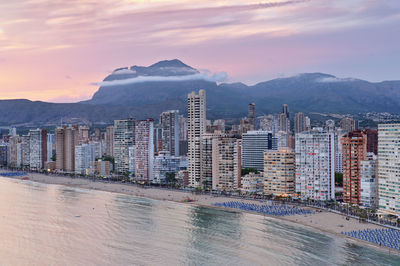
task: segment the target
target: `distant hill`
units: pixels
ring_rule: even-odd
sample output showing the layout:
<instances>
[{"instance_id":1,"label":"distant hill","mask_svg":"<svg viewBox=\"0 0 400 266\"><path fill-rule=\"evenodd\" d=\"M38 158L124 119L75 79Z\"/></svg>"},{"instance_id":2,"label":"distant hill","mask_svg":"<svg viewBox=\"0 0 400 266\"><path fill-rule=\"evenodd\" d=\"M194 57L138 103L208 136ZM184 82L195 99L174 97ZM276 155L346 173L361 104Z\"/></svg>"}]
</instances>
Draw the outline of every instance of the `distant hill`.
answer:
<instances>
[{"instance_id":1,"label":"distant hill","mask_svg":"<svg viewBox=\"0 0 400 266\"><path fill-rule=\"evenodd\" d=\"M400 113L400 81L387 81L376 83L350 78L343 79L323 73L308 73L286 78L281 78L259 83L253 86L248 86L242 83L227 83L217 84L215 77L203 73L175 59L158 62L148 67L138 66L119 68L105 78L97 91L90 100L77 103L66 104L39 102L34 102L26 100L6 100L0 101L0 125L20 124L31 125L56 125L62 121L86 121L92 123L105 124L110 123L115 119L131 116L140 119L151 117L157 118L162 111L172 109L178 109L186 115L186 102L187 94L194 90L205 89L207 93L207 117L211 119L220 118L234 118L246 116L248 103L255 102L257 115L279 112L283 103L288 103L291 111L352 114L370 112L381 112Z\"/></svg>"}]
</instances>

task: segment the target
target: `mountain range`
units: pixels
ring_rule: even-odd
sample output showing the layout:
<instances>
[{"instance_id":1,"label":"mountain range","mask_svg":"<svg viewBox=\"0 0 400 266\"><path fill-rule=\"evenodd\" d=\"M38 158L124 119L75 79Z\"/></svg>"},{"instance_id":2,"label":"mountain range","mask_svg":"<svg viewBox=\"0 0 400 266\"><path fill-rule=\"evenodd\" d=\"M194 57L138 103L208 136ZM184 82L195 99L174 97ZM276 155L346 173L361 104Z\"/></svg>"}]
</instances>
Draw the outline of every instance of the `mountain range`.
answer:
<instances>
[{"instance_id":1,"label":"mountain range","mask_svg":"<svg viewBox=\"0 0 400 266\"><path fill-rule=\"evenodd\" d=\"M99 84L99 89L90 100L74 103L51 103L21 99L0 101L0 125L51 126L67 123L108 124L114 120L129 117L140 119L152 117L157 119L160 113L165 110L178 109L182 114L186 114L186 104L187 94L194 90L205 89L207 96L207 115L208 119L225 118L237 118L246 116L248 104L252 102L256 103L256 114L278 113L284 103L288 104L291 112L301 111L305 113L315 112L324 113L353 114L371 112L381 112L400 113L400 81L387 81L375 83L353 78L338 78L332 75L321 73L310 73L302 74L291 77L275 79L249 86L242 83L219 83L219 76L201 72L176 59L159 62L148 67L138 66L125 67L116 69Z\"/></svg>"}]
</instances>

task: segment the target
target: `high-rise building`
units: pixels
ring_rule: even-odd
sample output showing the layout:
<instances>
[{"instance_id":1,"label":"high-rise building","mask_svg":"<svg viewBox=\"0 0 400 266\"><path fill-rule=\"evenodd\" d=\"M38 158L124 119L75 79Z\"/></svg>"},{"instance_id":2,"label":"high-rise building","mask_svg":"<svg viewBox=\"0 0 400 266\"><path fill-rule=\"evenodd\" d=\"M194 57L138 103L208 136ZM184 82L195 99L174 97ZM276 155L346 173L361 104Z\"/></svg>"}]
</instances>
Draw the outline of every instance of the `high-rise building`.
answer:
<instances>
[{"instance_id":1,"label":"high-rise building","mask_svg":"<svg viewBox=\"0 0 400 266\"><path fill-rule=\"evenodd\" d=\"M75 146L79 144L79 133L78 126L64 126L56 128L56 169L60 171L71 172L75 172Z\"/></svg>"},{"instance_id":2,"label":"high-rise building","mask_svg":"<svg viewBox=\"0 0 400 266\"><path fill-rule=\"evenodd\" d=\"M380 211L386 214L400 215L400 166L399 162L400 154L400 123L392 123L388 124L378 124L378 169L377 173L378 179L378 207Z\"/></svg>"},{"instance_id":3,"label":"high-rise building","mask_svg":"<svg viewBox=\"0 0 400 266\"><path fill-rule=\"evenodd\" d=\"M168 151L171 155L175 156L179 156L179 110L172 110L161 113L160 118L160 127L162 131L162 151Z\"/></svg>"},{"instance_id":4,"label":"high-rise building","mask_svg":"<svg viewBox=\"0 0 400 266\"><path fill-rule=\"evenodd\" d=\"M80 174L88 174L91 169L93 169L93 162L95 162L95 147L92 143L90 144L84 144L76 145L75 148L75 173Z\"/></svg>"},{"instance_id":5,"label":"high-rise building","mask_svg":"<svg viewBox=\"0 0 400 266\"><path fill-rule=\"evenodd\" d=\"M47 136L47 162L52 161L52 158L55 153L55 145L56 143L55 134L48 133Z\"/></svg>"},{"instance_id":6,"label":"high-rise building","mask_svg":"<svg viewBox=\"0 0 400 266\"><path fill-rule=\"evenodd\" d=\"M371 152L367 154L366 159L362 161L360 165L361 171L361 204L362 206L375 209L377 206L377 183L376 181L377 159L376 155Z\"/></svg>"},{"instance_id":7,"label":"high-rise building","mask_svg":"<svg viewBox=\"0 0 400 266\"><path fill-rule=\"evenodd\" d=\"M36 170L43 169L45 164L47 161L47 131L45 130L40 129L36 129L34 130L30 130L29 133L29 166L31 170Z\"/></svg>"},{"instance_id":8,"label":"high-rise building","mask_svg":"<svg viewBox=\"0 0 400 266\"><path fill-rule=\"evenodd\" d=\"M89 141L90 136L89 131L90 133L90 128L87 126L79 126L78 129L79 140L79 144L86 143L90 142Z\"/></svg>"},{"instance_id":9,"label":"high-rise building","mask_svg":"<svg viewBox=\"0 0 400 266\"><path fill-rule=\"evenodd\" d=\"M359 131L352 131L342 137L341 141L342 145L343 167L343 201L346 203L350 203L360 205L361 199L361 161L365 160L367 151L366 152L367 137L363 132Z\"/></svg>"},{"instance_id":10,"label":"high-rise building","mask_svg":"<svg viewBox=\"0 0 400 266\"><path fill-rule=\"evenodd\" d=\"M289 120L290 118L289 108L287 104L284 104L282 108L282 113L285 114L285 115Z\"/></svg>"},{"instance_id":11,"label":"high-rise building","mask_svg":"<svg viewBox=\"0 0 400 266\"><path fill-rule=\"evenodd\" d=\"M8 160L8 166L14 168L20 168L22 165L22 154L21 143L22 141L20 136L10 136L8 146L8 157L7 162Z\"/></svg>"},{"instance_id":12,"label":"high-rise building","mask_svg":"<svg viewBox=\"0 0 400 266\"><path fill-rule=\"evenodd\" d=\"M194 91L188 95L188 151L189 165L188 169L189 175L189 186L194 187L202 187L201 172L201 139L202 135L206 130L206 92L201 89L197 95Z\"/></svg>"},{"instance_id":13,"label":"high-rise building","mask_svg":"<svg viewBox=\"0 0 400 266\"><path fill-rule=\"evenodd\" d=\"M114 157L114 127L112 126L108 126L106 129L106 134L105 138L106 144L106 155L113 157Z\"/></svg>"},{"instance_id":14,"label":"high-rise building","mask_svg":"<svg viewBox=\"0 0 400 266\"><path fill-rule=\"evenodd\" d=\"M120 120L114 120L114 143L113 145L114 149L115 169L117 173L125 173L129 172L129 147L135 146L135 121L132 117L128 119Z\"/></svg>"},{"instance_id":15,"label":"high-rise building","mask_svg":"<svg viewBox=\"0 0 400 266\"><path fill-rule=\"evenodd\" d=\"M356 128L356 123L354 119L350 118L343 118L340 122L340 128L345 131L350 132L354 131Z\"/></svg>"},{"instance_id":16,"label":"high-rise building","mask_svg":"<svg viewBox=\"0 0 400 266\"><path fill-rule=\"evenodd\" d=\"M290 131L290 121L288 117L287 118L287 114L283 113L282 112L279 116L279 130L285 132L289 133Z\"/></svg>"},{"instance_id":17,"label":"high-rise building","mask_svg":"<svg viewBox=\"0 0 400 266\"><path fill-rule=\"evenodd\" d=\"M202 186L206 189L208 190L212 188L213 174L213 160L212 162L213 156L213 148L212 144L214 139L224 136L220 133L204 133L201 138L201 173L200 177L202 181Z\"/></svg>"},{"instance_id":18,"label":"high-rise building","mask_svg":"<svg viewBox=\"0 0 400 266\"><path fill-rule=\"evenodd\" d=\"M20 144L21 167L24 169L29 169L30 167L30 136L29 134L27 135L20 136Z\"/></svg>"},{"instance_id":19,"label":"high-rise building","mask_svg":"<svg viewBox=\"0 0 400 266\"><path fill-rule=\"evenodd\" d=\"M315 128L310 132L303 132L296 135L296 142L295 147L296 157L296 192L302 199L325 200L329 200L334 199L335 195L334 174L334 133L330 132L326 132L319 128Z\"/></svg>"},{"instance_id":20,"label":"high-rise building","mask_svg":"<svg viewBox=\"0 0 400 266\"><path fill-rule=\"evenodd\" d=\"M238 190L241 185L241 144L239 139L228 137L218 137L212 139L212 188L218 190L231 191Z\"/></svg>"},{"instance_id":21,"label":"high-rise building","mask_svg":"<svg viewBox=\"0 0 400 266\"><path fill-rule=\"evenodd\" d=\"M305 131L306 131L306 124L305 115L301 112L297 113L296 112L295 119L294 129L295 133L299 133Z\"/></svg>"},{"instance_id":22,"label":"high-rise building","mask_svg":"<svg viewBox=\"0 0 400 266\"><path fill-rule=\"evenodd\" d=\"M264 193L268 195L283 196L293 196L295 192L295 153L291 149L286 148L275 151L264 151Z\"/></svg>"},{"instance_id":23,"label":"high-rise building","mask_svg":"<svg viewBox=\"0 0 400 266\"><path fill-rule=\"evenodd\" d=\"M264 151L272 149L273 145L273 140L271 132L263 131L250 131L242 135L242 168L254 168L259 171L263 171L264 167Z\"/></svg>"},{"instance_id":24,"label":"high-rise building","mask_svg":"<svg viewBox=\"0 0 400 266\"><path fill-rule=\"evenodd\" d=\"M248 117L249 123L253 126L253 130L257 129L256 128L256 122L255 107L255 103L250 103L248 109Z\"/></svg>"},{"instance_id":25,"label":"high-rise building","mask_svg":"<svg viewBox=\"0 0 400 266\"><path fill-rule=\"evenodd\" d=\"M0 143L0 166L7 166L7 159L8 149L8 145L5 143Z\"/></svg>"},{"instance_id":26,"label":"high-rise building","mask_svg":"<svg viewBox=\"0 0 400 266\"><path fill-rule=\"evenodd\" d=\"M363 131L367 136L367 152L372 153L373 153L376 155L377 155L378 147L378 134L377 130L369 129L367 129Z\"/></svg>"},{"instance_id":27,"label":"high-rise building","mask_svg":"<svg viewBox=\"0 0 400 266\"><path fill-rule=\"evenodd\" d=\"M154 121L155 120L151 119L136 121L135 126L135 147L134 151L135 165L135 180L145 182L153 182L153 176L154 152L154 136L153 138L154 130Z\"/></svg>"},{"instance_id":28,"label":"high-rise building","mask_svg":"<svg viewBox=\"0 0 400 266\"><path fill-rule=\"evenodd\" d=\"M129 174L130 172L133 176L135 173L135 146L131 146L130 148L129 146Z\"/></svg>"}]
</instances>

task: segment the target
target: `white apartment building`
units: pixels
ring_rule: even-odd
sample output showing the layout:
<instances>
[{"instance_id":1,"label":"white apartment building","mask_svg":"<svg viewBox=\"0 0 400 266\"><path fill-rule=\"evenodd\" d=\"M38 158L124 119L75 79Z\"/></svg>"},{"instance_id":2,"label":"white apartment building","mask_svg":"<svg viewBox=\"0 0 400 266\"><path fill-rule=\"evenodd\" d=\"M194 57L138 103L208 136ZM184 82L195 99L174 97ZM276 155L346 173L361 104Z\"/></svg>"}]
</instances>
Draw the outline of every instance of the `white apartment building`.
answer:
<instances>
[{"instance_id":1,"label":"white apartment building","mask_svg":"<svg viewBox=\"0 0 400 266\"><path fill-rule=\"evenodd\" d=\"M202 187L201 172L201 138L203 134L206 130L206 92L201 89L197 95L194 91L188 95L188 118L187 122L188 128L188 151L189 165L188 169L189 175L189 187Z\"/></svg>"},{"instance_id":2,"label":"white apartment building","mask_svg":"<svg viewBox=\"0 0 400 266\"><path fill-rule=\"evenodd\" d=\"M400 215L400 123L393 123L389 124L378 124L378 169L377 173L378 181L378 207L380 211L386 214Z\"/></svg>"},{"instance_id":3,"label":"white apartment building","mask_svg":"<svg viewBox=\"0 0 400 266\"><path fill-rule=\"evenodd\" d=\"M334 133L324 131L320 128L316 128L309 132L303 132L296 135L295 143L296 161L296 192L302 199L325 200L329 200L334 199L335 195L334 174Z\"/></svg>"}]
</instances>

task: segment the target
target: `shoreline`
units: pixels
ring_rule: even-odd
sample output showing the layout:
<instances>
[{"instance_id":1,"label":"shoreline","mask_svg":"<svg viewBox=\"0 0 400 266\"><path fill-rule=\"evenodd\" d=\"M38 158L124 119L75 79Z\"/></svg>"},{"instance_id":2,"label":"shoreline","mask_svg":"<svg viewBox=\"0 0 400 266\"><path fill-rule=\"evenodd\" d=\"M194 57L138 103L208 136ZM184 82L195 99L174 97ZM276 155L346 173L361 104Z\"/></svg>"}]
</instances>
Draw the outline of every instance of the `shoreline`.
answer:
<instances>
[{"instance_id":1,"label":"shoreline","mask_svg":"<svg viewBox=\"0 0 400 266\"><path fill-rule=\"evenodd\" d=\"M216 197L211 195L199 194L177 190L172 190L152 187L150 188L144 188L134 185L102 181L95 181L88 179L76 178L54 175L48 175L36 173L27 173L27 176L9 177L3 177L6 178L24 181L24 177L28 177L30 181L45 184L50 184L76 188L123 194L138 197L187 204L226 211L230 211L238 213L247 213L264 216L291 223L316 231L329 234L352 242L361 244L394 254L400 255L400 251L343 235L341 232L348 232L354 230L385 228L379 225L368 223L360 223L357 219L351 218L347 221L344 215L331 212L325 210L308 215L279 216L265 215L254 212L230 208L226 208L214 206L213 204L231 201L237 201L260 204L260 200L239 199L220 196ZM301 207L307 209L311 209L315 211L320 209L309 207ZM188 199L192 199L194 202L184 202ZM8 172L1 169L0 172Z\"/></svg>"}]
</instances>

